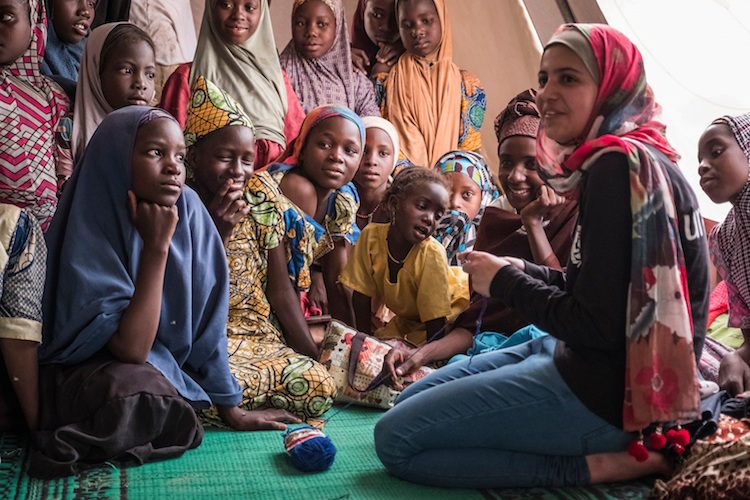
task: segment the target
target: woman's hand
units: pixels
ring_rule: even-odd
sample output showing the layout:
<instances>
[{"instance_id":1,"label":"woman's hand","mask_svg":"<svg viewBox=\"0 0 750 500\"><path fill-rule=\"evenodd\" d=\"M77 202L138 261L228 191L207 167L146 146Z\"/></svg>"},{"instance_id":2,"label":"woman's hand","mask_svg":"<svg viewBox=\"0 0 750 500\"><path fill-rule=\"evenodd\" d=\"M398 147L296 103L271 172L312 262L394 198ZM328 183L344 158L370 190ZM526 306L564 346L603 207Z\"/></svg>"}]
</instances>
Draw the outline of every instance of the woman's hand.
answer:
<instances>
[{"instance_id":1,"label":"woman's hand","mask_svg":"<svg viewBox=\"0 0 750 500\"><path fill-rule=\"evenodd\" d=\"M750 357L750 346L746 343L736 351L729 354L722 359L719 372L719 385L722 390L726 390L729 396L745 398L750 397L750 367L748 361Z\"/></svg>"},{"instance_id":2,"label":"woman's hand","mask_svg":"<svg viewBox=\"0 0 750 500\"><path fill-rule=\"evenodd\" d=\"M243 193L241 189L232 189L233 182L229 179L218 191L206 206L220 234L226 248L234 228L249 212L251 208L242 197Z\"/></svg>"},{"instance_id":3,"label":"woman's hand","mask_svg":"<svg viewBox=\"0 0 750 500\"><path fill-rule=\"evenodd\" d=\"M539 190L536 199L525 206L520 213L522 220L526 226L528 222L541 222L543 218L549 214L552 209L566 202L566 198L558 194L550 187L546 185L542 185Z\"/></svg>"},{"instance_id":4,"label":"woman's hand","mask_svg":"<svg viewBox=\"0 0 750 500\"><path fill-rule=\"evenodd\" d=\"M177 207L174 205L170 207L163 206L142 200L138 201L133 191L128 190L128 194L130 205L130 210L131 220L141 236L144 242L144 248L148 248L153 250L168 251L170 243L179 219Z\"/></svg>"},{"instance_id":5,"label":"woman's hand","mask_svg":"<svg viewBox=\"0 0 750 500\"><path fill-rule=\"evenodd\" d=\"M517 258L504 256L502 257L495 256L486 252L473 251L460 253L458 258L464 261L463 270L470 275L471 288L478 293L484 296L490 296L490 286L492 281L499 270L505 266L512 265L522 270L526 267L522 260Z\"/></svg>"},{"instance_id":6,"label":"woman's hand","mask_svg":"<svg viewBox=\"0 0 750 500\"><path fill-rule=\"evenodd\" d=\"M272 409L248 411L235 406L231 406L217 405L217 409L221 417L232 429L240 431L275 430L285 430L288 424L299 424L301 420L288 412L284 410Z\"/></svg>"},{"instance_id":7,"label":"woman's hand","mask_svg":"<svg viewBox=\"0 0 750 500\"><path fill-rule=\"evenodd\" d=\"M366 69L370 64L369 58L367 56L364 50L357 48L351 47L351 53L353 68L354 70L366 75L367 73Z\"/></svg>"}]
</instances>

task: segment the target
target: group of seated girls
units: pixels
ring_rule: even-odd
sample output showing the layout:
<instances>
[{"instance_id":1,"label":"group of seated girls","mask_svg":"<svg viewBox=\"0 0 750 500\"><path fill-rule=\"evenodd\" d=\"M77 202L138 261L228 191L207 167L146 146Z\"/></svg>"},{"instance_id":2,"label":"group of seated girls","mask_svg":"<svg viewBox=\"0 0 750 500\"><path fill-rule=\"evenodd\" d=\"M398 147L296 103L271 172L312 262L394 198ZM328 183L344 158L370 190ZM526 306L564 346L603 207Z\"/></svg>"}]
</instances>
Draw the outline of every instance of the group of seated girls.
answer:
<instances>
[{"instance_id":1,"label":"group of seated girls","mask_svg":"<svg viewBox=\"0 0 750 500\"><path fill-rule=\"evenodd\" d=\"M500 163L497 187L478 146L485 97L475 78L452 64L449 21L444 0L362 1L357 29L370 42L351 52L341 0L296 0L293 9L293 41L277 57L267 0L207 1L194 61L177 69L164 88L161 108L148 107L154 95L154 42L130 23L107 23L90 32L82 52L73 108L59 86L41 74L46 28L45 7L39 0L0 0L0 11L14 21L7 43L0 37L4 142L0 150L0 349L0 429L29 428L35 435L29 473L40 478L71 475L78 463L130 458L139 463L178 456L200 444L206 423L241 430L282 429L288 424L319 419L332 405L337 392L305 316L322 313L380 337L401 337L413 343L392 349L383 368L403 394L375 427L375 450L389 472L410 481L452 487L564 486L671 473L673 465L659 452L639 463L624 450L649 426L700 417L697 366L705 337L709 287L709 250L695 196L676 164L636 47L618 31L603 25L564 25L544 47L537 90L524 90L511 100L495 121ZM728 219L711 233L710 255L727 285L731 326L741 327L746 343L722 363L718 381L734 395L750 392L750 287L747 256L750 117L723 117L710 125L699 142L701 186L716 203L733 203ZM447 366L403 389L401 377L422 366L450 360Z\"/></svg>"}]
</instances>

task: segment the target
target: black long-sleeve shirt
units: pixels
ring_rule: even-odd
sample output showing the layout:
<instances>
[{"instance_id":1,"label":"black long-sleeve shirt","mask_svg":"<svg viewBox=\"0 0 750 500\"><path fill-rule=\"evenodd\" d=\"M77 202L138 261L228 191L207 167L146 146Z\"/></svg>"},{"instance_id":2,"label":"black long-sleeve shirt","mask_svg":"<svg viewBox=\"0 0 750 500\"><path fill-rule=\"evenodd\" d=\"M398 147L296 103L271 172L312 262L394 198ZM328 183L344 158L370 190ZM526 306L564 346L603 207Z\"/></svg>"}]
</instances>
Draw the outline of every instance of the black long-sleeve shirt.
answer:
<instances>
[{"instance_id":1,"label":"black long-sleeve shirt","mask_svg":"<svg viewBox=\"0 0 750 500\"><path fill-rule=\"evenodd\" d=\"M627 319L628 290L630 281L632 218L630 204L630 186L628 166L625 156L620 153L609 153L601 157L589 168L581 182L579 200L580 211L569 262L565 273L526 262L525 272L509 265L498 272L491 285L491 295L518 309L525 318L558 339L554 360L562 377L577 397L592 411L614 425L622 427L625 372L625 334ZM705 335L709 292L708 251L703 224L695 195L676 165L659 153L667 171L675 203L682 247L685 255L693 325L696 359L701 354Z\"/></svg>"}]
</instances>

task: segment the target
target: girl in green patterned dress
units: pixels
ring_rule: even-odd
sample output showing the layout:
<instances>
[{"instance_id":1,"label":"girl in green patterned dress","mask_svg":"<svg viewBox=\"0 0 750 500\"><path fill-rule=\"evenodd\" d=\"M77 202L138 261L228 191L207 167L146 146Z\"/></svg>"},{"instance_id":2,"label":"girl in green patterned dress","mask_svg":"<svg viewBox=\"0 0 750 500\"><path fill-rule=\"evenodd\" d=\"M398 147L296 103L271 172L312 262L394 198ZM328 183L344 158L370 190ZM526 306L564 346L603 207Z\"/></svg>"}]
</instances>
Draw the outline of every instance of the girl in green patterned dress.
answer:
<instances>
[{"instance_id":1,"label":"girl in green patterned dress","mask_svg":"<svg viewBox=\"0 0 750 500\"><path fill-rule=\"evenodd\" d=\"M252 125L232 98L201 78L194 87L185 131L189 163L193 170L192 184L208 207L226 245L230 271L230 305L228 325L230 367L244 390L243 408L273 407L284 409L308 421L321 415L331 407L336 388L326 369L318 363L319 349L313 340L301 307L299 293L310 288L310 266L314 260L322 264L324 276L337 275L345 263L347 247L355 242L359 232L354 223L359 199L351 183L361 155L363 127L359 118L346 108L321 107L308 114L290 160L253 174L253 148ZM337 291L329 285L328 293L333 301ZM348 303L345 295L340 295L335 301Z\"/></svg>"}]
</instances>

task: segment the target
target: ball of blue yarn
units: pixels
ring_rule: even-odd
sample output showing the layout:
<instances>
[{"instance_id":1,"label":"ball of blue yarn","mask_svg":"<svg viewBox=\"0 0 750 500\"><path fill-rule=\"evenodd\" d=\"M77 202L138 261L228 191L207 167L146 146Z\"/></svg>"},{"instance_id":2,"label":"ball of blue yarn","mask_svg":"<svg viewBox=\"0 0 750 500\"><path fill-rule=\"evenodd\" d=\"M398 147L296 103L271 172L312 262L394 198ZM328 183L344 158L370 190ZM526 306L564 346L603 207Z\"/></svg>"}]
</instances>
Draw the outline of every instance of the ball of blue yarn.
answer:
<instances>
[{"instance_id":1,"label":"ball of blue yarn","mask_svg":"<svg viewBox=\"0 0 750 500\"><path fill-rule=\"evenodd\" d=\"M286 431L284 435L284 443L291 465L298 470L305 472L321 472L327 470L333 464L337 450L329 438L321 431L309 425Z\"/></svg>"}]
</instances>

